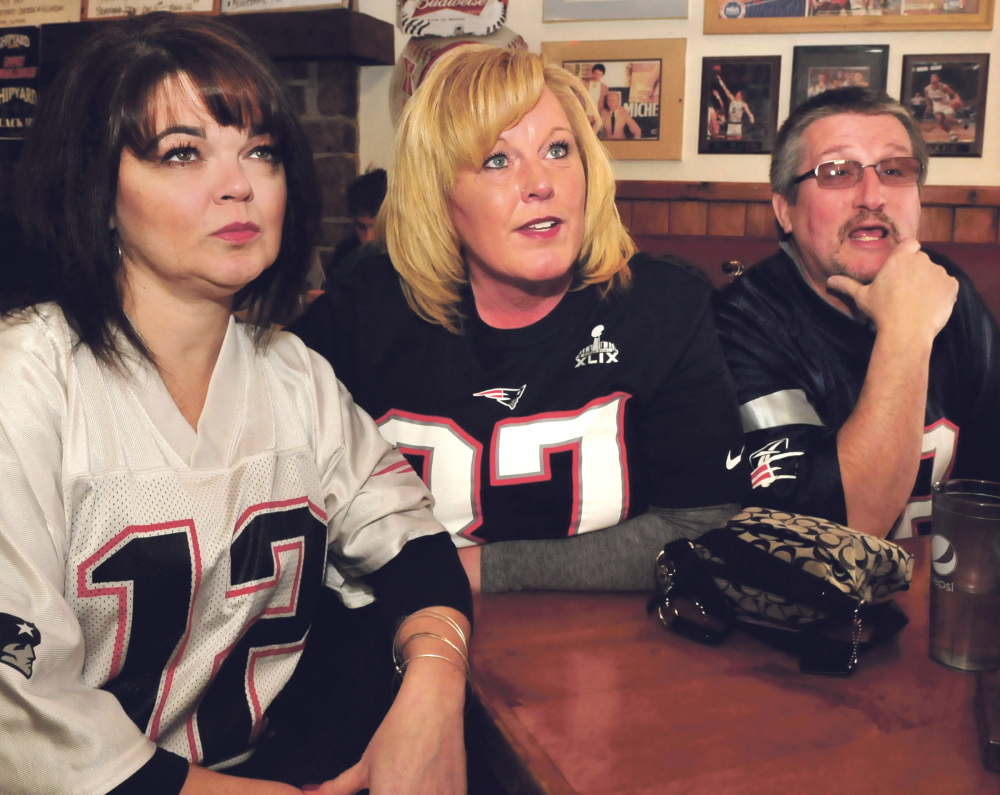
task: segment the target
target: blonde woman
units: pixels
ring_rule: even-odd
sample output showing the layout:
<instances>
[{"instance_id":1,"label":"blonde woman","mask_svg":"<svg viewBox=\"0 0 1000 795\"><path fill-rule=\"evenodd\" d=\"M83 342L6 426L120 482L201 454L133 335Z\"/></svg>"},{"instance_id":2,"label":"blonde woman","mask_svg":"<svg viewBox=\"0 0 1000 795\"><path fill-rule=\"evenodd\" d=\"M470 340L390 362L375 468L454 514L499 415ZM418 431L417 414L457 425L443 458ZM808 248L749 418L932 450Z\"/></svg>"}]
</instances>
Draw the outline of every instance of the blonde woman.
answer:
<instances>
[{"instance_id":1,"label":"blonde woman","mask_svg":"<svg viewBox=\"0 0 1000 795\"><path fill-rule=\"evenodd\" d=\"M452 533L475 588L491 591L528 588L647 589L653 587L652 560L664 542L680 535L696 535L732 515L748 481L741 426L733 389L711 320L709 287L678 264L638 254L614 207L614 177L607 154L587 121L597 112L583 82L535 54L468 44L438 63L404 110L395 139L388 194L378 221L388 253L359 264L354 284L329 292L293 329L329 359L388 439L408 456L436 497L435 515Z\"/></svg>"}]
</instances>

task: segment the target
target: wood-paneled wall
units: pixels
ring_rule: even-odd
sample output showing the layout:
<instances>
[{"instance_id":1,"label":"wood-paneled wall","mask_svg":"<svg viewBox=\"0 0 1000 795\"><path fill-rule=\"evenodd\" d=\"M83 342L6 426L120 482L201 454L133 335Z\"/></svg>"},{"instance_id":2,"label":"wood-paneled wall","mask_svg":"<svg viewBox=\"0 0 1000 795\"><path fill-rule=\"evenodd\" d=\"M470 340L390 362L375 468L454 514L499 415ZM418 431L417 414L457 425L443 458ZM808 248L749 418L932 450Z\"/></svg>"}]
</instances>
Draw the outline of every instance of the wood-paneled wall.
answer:
<instances>
[{"instance_id":1,"label":"wood-paneled wall","mask_svg":"<svg viewBox=\"0 0 1000 795\"><path fill-rule=\"evenodd\" d=\"M762 238L777 238L769 184L763 183L710 183L619 181L617 185L617 202L623 221L633 234L711 235ZM926 186L922 189L922 216L918 237L923 242L1000 243L1000 187Z\"/></svg>"}]
</instances>

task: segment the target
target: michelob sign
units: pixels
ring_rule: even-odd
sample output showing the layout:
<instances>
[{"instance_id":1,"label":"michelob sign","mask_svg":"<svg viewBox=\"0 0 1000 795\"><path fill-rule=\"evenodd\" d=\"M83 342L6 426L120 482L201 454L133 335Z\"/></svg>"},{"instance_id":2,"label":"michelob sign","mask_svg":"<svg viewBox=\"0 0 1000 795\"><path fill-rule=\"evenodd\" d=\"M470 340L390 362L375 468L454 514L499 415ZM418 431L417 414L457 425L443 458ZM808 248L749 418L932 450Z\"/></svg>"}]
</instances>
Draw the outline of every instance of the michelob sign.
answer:
<instances>
[{"instance_id":1,"label":"michelob sign","mask_svg":"<svg viewBox=\"0 0 1000 795\"><path fill-rule=\"evenodd\" d=\"M37 99L40 27L0 28L0 138L22 138L27 128L31 126L35 115Z\"/></svg>"}]
</instances>

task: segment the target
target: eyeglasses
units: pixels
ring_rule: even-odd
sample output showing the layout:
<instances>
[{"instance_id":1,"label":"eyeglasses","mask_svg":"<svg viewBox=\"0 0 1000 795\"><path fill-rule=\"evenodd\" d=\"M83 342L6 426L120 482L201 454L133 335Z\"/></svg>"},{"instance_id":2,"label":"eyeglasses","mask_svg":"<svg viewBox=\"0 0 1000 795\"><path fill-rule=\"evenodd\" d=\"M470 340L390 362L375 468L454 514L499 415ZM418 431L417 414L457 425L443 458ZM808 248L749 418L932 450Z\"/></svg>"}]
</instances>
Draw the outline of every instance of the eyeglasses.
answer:
<instances>
[{"instance_id":1,"label":"eyeglasses","mask_svg":"<svg viewBox=\"0 0 1000 795\"><path fill-rule=\"evenodd\" d=\"M890 157L873 164L863 165L855 160L835 160L822 163L815 168L799 176L794 181L794 185L812 177L816 178L818 186L823 189L846 189L854 186L862 180L864 169L870 167L874 169L882 184L891 187L899 187L915 184L921 176L923 168L919 160L914 157Z\"/></svg>"}]
</instances>

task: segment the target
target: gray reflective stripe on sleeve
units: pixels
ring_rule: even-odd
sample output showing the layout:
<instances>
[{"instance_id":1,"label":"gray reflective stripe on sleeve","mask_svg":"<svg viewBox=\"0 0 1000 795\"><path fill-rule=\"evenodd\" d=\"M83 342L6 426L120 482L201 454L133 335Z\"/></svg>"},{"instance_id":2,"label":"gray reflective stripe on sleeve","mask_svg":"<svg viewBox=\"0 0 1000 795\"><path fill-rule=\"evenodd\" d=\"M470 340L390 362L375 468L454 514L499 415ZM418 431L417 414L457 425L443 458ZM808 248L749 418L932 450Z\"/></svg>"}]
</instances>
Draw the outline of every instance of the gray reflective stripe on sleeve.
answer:
<instances>
[{"instance_id":1,"label":"gray reflective stripe on sleeve","mask_svg":"<svg viewBox=\"0 0 1000 795\"><path fill-rule=\"evenodd\" d=\"M742 405L740 409L743 427L746 432L796 424L824 426L802 389L795 389L776 392L752 400Z\"/></svg>"}]
</instances>

